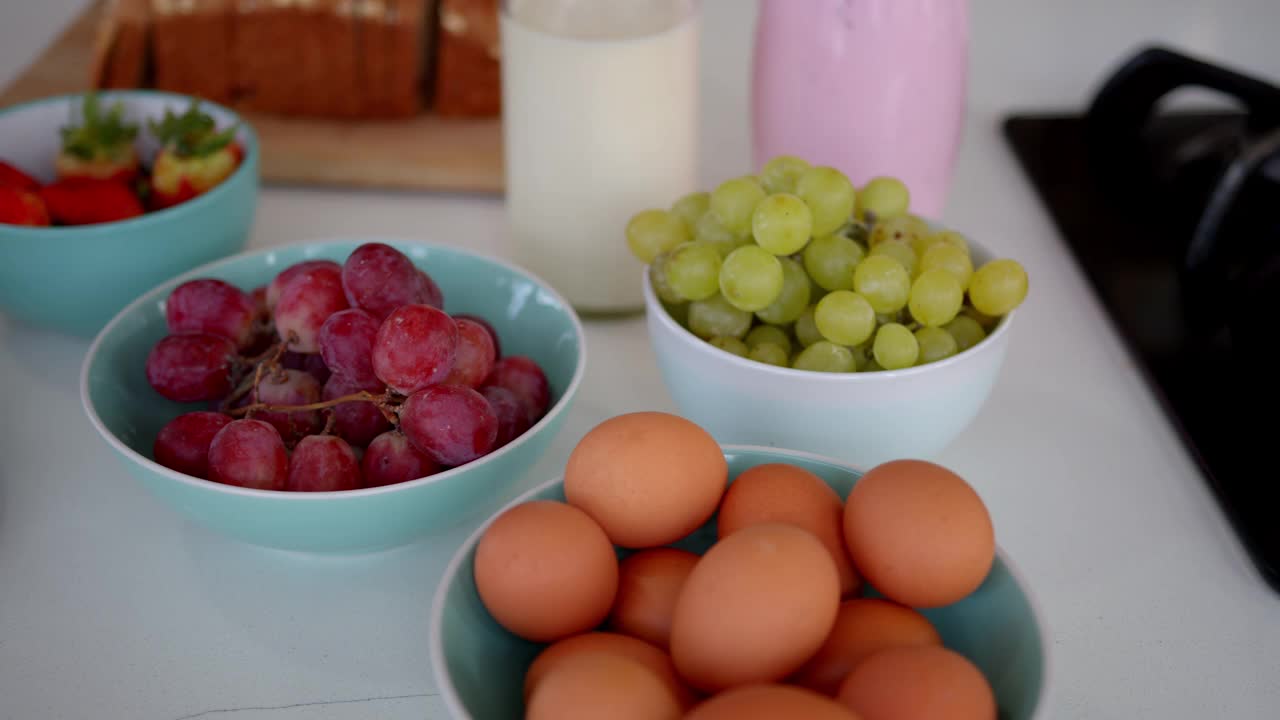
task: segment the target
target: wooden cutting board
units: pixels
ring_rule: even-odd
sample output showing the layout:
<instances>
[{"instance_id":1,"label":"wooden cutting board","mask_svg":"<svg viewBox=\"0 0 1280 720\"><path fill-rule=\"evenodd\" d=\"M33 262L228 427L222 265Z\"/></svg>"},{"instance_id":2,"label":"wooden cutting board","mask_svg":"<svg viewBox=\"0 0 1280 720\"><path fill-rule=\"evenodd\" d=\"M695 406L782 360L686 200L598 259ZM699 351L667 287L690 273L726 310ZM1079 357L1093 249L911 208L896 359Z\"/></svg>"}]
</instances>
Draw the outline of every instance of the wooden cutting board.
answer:
<instances>
[{"instance_id":1,"label":"wooden cutting board","mask_svg":"<svg viewBox=\"0 0 1280 720\"><path fill-rule=\"evenodd\" d=\"M497 193L504 191L501 120L444 118L425 113L409 120L368 122L330 121L246 113L242 115L259 134L262 153L261 171L264 181L296 184ZM91 5L67 27L55 41L0 94L0 107L48 96L87 90L97 24L105 4L100 0Z\"/></svg>"}]
</instances>

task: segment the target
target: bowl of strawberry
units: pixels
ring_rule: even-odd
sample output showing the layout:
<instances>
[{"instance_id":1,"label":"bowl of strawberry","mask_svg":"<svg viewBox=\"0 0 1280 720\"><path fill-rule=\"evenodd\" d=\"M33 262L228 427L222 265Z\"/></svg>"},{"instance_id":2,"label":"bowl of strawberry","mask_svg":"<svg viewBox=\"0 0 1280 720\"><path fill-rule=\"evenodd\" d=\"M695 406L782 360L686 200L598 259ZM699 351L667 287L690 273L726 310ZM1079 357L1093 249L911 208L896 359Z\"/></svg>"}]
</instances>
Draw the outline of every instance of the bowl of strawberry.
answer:
<instances>
[{"instance_id":1,"label":"bowl of strawberry","mask_svg":"<svg viewBox=\"0 0 1280 720\"><path fill-rule=\"evenodd\" d=\"M585 343L580 322L567 302L546 284L515 266L454 248L412 242L330 241L241 254L198 268L143 295L112 319L93 342L81 372L81 397L89 420L137 478L161 499L200 524L251 544L308 552L351 553L396 546L483 515L539 459L562 424L585 369Z\"/></svg>"},{"instance_id":2,"label":"bowl of strawberry","mask_svg":"<svg viewBox=\"0 0 1280 720\"><path fill-rule=\"evenodd\" d=\"M0 110L0 311L25 324L91 338L120 309L140 294L170 277L244 249L256 208L259 182L257 141L253 130L229 109L187 96L153 91L122 91L50 97Z\"/></svg>"}]
</instances>

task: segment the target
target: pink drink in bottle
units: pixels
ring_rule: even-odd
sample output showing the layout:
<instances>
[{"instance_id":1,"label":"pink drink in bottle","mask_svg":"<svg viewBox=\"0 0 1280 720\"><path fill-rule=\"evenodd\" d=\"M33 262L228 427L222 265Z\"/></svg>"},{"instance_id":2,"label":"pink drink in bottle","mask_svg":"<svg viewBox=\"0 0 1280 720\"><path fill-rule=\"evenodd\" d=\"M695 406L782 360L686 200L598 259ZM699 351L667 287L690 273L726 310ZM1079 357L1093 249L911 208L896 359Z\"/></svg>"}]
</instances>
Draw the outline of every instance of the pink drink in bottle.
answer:
<instances>
[{"instance_id":1,"label":"pink drink in bottle","mask_svg":"<svg viewBox=\"0 0 1280 720\"><path fill-rule=\"evenodd\" d=\"M762 0L755 38L752 99L754 164L757 169L775 155L791 154L813 163L839 168L858 186L877 175L893 175L908 184L914 213L937 217L945 202L963 125L967 82L968 0Z\"/></svg>"}]
</instances>

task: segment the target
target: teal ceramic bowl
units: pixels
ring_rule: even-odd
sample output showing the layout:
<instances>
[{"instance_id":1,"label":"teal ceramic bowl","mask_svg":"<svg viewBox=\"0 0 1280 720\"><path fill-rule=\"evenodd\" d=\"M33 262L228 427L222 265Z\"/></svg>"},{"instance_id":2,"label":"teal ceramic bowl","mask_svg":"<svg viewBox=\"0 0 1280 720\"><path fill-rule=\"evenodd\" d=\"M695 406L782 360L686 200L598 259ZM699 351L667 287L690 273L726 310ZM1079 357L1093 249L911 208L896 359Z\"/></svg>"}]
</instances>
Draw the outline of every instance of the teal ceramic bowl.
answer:
<instances>
[{"instance_id":1,"label":"teal ceramic bowl","mask_svg":"<svg viewBox=\"0 0 1280 720\"><path fill-rule=\"evenodd\" d=\"M431 659L436 685L453 719L518 720L523 717L522 686L525 669L542 647L507 633L488 613L479 598L473 578L474 553L487 522L467 540L449 564L433 601L430 641ZM938 629L946 645L972 659L983 672L995 690L1001 720L1040 720L1048 712L1043 708L1049 674L1048 635L1028 588L1001 550L990 573L980 588L962 601L946 607L923 611ZM732 478L755 465L777 462L792 463L816 473L845 498L862 473L849 466L811 454L763 447L726 445L724 451ZM715 542L715 518L674 546L700 554ZM529 491L510 505L537 499L565 501L562 479L555 479Z\"/></svg>"},{"instance_id":2,"label":"teal ceramic bowl","mask_svg":"<svg viewBox=\"0 0 1280 720\"><path fill-rule=\"evenodd\" d=\"M253 490L219 484L172 471L152 461L152 444L160 428L178 414L200 408L166 401L149 386L144 370L147 353L166 333L165 300L175 286L194 277L216 277L248 290L267 283L282 269L307 258L341 261L368 239L296 245L238 255L202 267L153 289L124 309L102 330L90 348L81 372L81 399L89 420L136 478L166 503L195 522L236 539L257 545L317 553L357 553L399 545L480 517L492 508L491 499L516 482L540 457L559 430L576 393L585 368L585 344L581 324L568 303L549 286L517 267L455 248L377 239L400 249L431 274L444 293L447 312L479 314L490 321L500 335L504 354L530 356L545 370L555 400L546 416L519 438L495 452L466 465L415 481L364 490L311 493Z\"/></svg>"},{"instance_id":3,"label":"teal ceramic bowl","mask_svg":"<svg viewBox=\"0 0 1280 720\"><path fill-rule=\"evenodd\" d=\"M245 152L241 165L229 178L207 193L182 204L125 221L82 226L35 228L0 224L0 310L24 324L89 338L134 298L163 281L199 265L236 253L245 248L257 204L259 184L259 146L253 128L242 122L238 136ZM80 109L80 95L63 95L0 109L0 158L12 162L46 183L54 179L53 163L60 143L58 130ZM129 118L142 125L137 145L145 165L159 148L141 120L161 117L166 108L181 111L190 104L187 96L151 91L103 92L103 102L121 101ZM201 106L223 127L240 120L232 110L204 101Z\"/></svg>"}]
</instances>

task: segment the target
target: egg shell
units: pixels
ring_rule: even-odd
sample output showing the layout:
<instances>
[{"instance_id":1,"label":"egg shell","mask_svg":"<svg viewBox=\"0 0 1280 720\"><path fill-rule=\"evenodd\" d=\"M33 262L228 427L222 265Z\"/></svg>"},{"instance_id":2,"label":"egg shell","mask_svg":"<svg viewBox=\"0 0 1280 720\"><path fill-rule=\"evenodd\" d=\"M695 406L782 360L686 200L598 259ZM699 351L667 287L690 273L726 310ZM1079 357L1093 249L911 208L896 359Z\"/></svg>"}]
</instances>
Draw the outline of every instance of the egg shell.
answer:
<instances>
[{"instance_id":1,"label":"egg shell","mask_svg":"<svg viewBox=\"0 0 1280 720\"><path fill-rule=\"evenodd\" d=\"M473 573L481 600L496 621L516 635L535 642L549 642L597 627L609 613L617 590L618 572L615 550L601 528L582 511L566 504L552 501L531 501L516 506L499 515L485 531L477 546Z\"/></svg>"},{"instance_id":2,"label":"egg shell","mask_svg":"<svg viewBox=\"0 0 1280 720\"><path fill-rule=\"evenodd\" d=\"M682 714L682 707L670 690L654 672L635 660L610 653L580 653L565 658L539 682L527 705L526 720L678 720Z\"/></svg>"},{"instance_id":3,"label":"egg shell","mask_svg":"<svg viewBox=\"0 0 1280 720\"><path fill-rule=\"evenodd\" d=\"M697 554L673 548L657 548L640 551L623 560L619 567L619 587L607 624L608 628L640 639L664 649L668 648L671 625L678 596L688 576L700 558Z\"/></svg>"},{"instance_id":4,"label":"egg shell","mask_svg":"<svg viewBox=\"0 0 1280 720\"><path fill-rule=\"evenodd\" d=\"M855 713L831 699L806 689L786 685L768 684L743 686L725 691L704 702L684 717L687 720L862 720Z\"/></svg>"},{"instance_id":5,"label":"egg shell","mask_svg":"<svg viewBox=\"0 0 1280 720\"><path fill-rule=\"evenodd\" d=\"M843 522L846 544L857 571L883 595L902 604L920 608L938 607L959 601L979 587L993 566L995 549L994 532L989 512L976 492L957 474L936 464L918 460L896 460L874 467L859 480L847 497Z\"/></svg>"},{"instance_id":6,"label":"egg shell","mask_svg":"<svg viewBox=\"0 0 1280 720\"><path fill-rule=\"evenodd\" d=\"M963 656L946 648L934 646L894 648L880 651L858 664L841 685L837 700L868 720L995 720L997 709L992 689L979 669Z\"/></svg>"},{"instance_id":7,"label":"egg shell","mask_svg":"<svg viewBox=\"0 0 1280 720\"><path fill-rule=\"evenodd\" d=\"M677 601L671 635L671 654L680 675L695 688L713 692L737 685L776 681L797 670L823 643L834 624L840 597L838 572L828 550L811 533L786 524L762 524L744 528L713 545L693 568Z\"/></svg>"},{"instance_id":8,"label":"egg shell","mask_svg":"<svg viewBox=\"0 0 1280 720\"><path fill-rule=\"evenodd\" d=\"M717 516L717 535L722 538L744 527L767 522L776 522L794 525L813 533L828 549L839 573L842 593L847 595L858 588L860 581L848 555L843 534L843 501L833 489L814 473L790 464L773 463L755 466L741 473L733 482L725 494Z\"/></svg>"},{"instance_id":9,"label":"egg shell","mask_svg":"<svg viewBox=\"0 0 1280 720\"><path fill-rule=\"evenodd\" d=\"M581 654L612 654L638 662L653 671L671 691L683 707L691 706L696 700L695 694L679 677L669 656L662 650L641 640L621 634L606 632L590 632L563 639L551 645L539 653L526 671L523 688L523 696L527 702L541 680L566 659Z\"/></svg>"},{"instance_id":10,"label":"egg shell","mask_svg":"<svg viewBox=\"0 0 1280 720\"><path fill-rule=\"evenodd\" d=\"M657 547L678 540L706 522L716 510L728 481L727 462L719 445L705 430L684 418L660 412L639 412L612 417L588 432L571 453L565 471L564 490L569 503L581 509L597 521L614 544L629 548Z\"/></svg>"},{"instance_id":11,"label":"egg shell","mask_svg":"<svg viewBox=\"0 0 1280 720\"><path fill-rule=\"evenodd\" d=\"M940 635L927 618L915 610L884 599L867 598L847 600L841 604L833 627L822 647L789 681L829 696L836 694L842 681L857 664L878 651L899 646L941 645Z\"/></svg>"}]
</instances>

